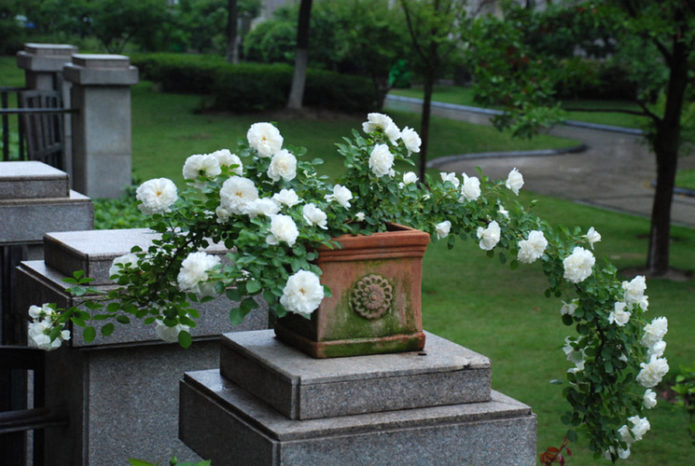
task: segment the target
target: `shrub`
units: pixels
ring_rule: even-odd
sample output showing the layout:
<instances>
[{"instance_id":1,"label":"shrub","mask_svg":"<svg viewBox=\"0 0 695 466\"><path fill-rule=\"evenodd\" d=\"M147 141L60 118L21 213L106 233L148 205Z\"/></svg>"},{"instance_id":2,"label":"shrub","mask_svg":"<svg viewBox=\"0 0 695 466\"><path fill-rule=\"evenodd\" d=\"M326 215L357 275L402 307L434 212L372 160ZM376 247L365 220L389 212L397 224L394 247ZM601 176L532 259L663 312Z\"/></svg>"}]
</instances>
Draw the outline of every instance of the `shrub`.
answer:
<instances>
[{"instance_id":1,"label":"shrub","mask_svg":"<svg viewBox=\"0 0 695 466\"><path fill-rule=\"evenodd\" d=\"M202 55L152 54L138 54L131 57L132 63L139 67L142 77L161 84L164 91L170 92L212 94L213 109L238 112L259 111L283 108L285 106L292 78L293 68L285 64L269 64L246 63L234 65L225 62L222 57ZM365 112L375 108L376 98L372 84L368 79L329 71L309 69L307 75L304 104L310 106L338 110L348 112Z\"/></svg>"}]
</instances>

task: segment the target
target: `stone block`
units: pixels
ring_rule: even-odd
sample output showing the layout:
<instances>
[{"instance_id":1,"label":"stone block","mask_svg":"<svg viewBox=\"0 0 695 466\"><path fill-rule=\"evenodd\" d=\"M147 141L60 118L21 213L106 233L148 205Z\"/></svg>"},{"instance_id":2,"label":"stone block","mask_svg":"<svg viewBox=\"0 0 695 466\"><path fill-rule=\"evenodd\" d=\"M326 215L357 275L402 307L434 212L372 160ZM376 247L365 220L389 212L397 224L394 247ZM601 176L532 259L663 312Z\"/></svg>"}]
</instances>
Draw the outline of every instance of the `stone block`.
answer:
<instances>
[{"instance_id":1,"label":"stone block","mask_svg":"<svg viewBox=\"0 0 695 466\"><path fill-rule=\"evenodd\" d=\"M63 68L64 76L66 80L75 84L90 86L128 86L137 84L139 76L138 69L134 66L127 65L124 69L113 66L98 68L80 66L74 63L66 63Z\"/></svg>"},{"instance_id":2,"label":"stone block","mask_svg":"<svg viewBox=\"0 0 695 466\"><path fill-rule=\"evenodd\" d=\"M299 421L287 418L222 376L217 369L186 373L180 385L180 438L203 458L211 459L213 464L276 465L328 464L333 465L392 465L419 464L456 465L536 465L536 418L529 407L493 390L490 401Z\"/></svg>"},{"instance_id":3,"label":"stone block","mask_svg":"<svg viewBox=\"0 0 695 466\"><path fill-rule=\"evenodd\" d=\"M326 359L314 359L299 351L284 344L275 338L272 329L223 335L219 370L223 376L271 406L290 419L310 419L434 406L486 401L490 399L491 364L488 358L435 335L427 333L425 351Z\"/></svg>"},{"instance_id":4,"label":"stone block","mask_svg":"<svg viewBox=\"0 0 695 466\"><path fill-rule=\"evenodd\" d=\"M93 279L92 285L112 285L109 275L109 270L114 259L119 256L129 253L134 246L139 246L144 250L150 246L153 240L159 237L157 233L145 228L134 229L70 231L51 233L47 233L44 238L45 257L46 265L69 277L76 271L81 270L85 271L85 275ZM207 253L218 255L226 255L227 249L222 244L214 244L206 249Z\"/></svg>"},{"instance_id":5,"label":"stone block","mask_svg":"<svg viewBox=\"0 0 695 466\"><path fill-rule=\"evenodd\" d=\"M31 72L41 72L54 73L62 71L64 65L70 62L72 55L78 53L78 48L68 44L49 44L27 43L24 46L24 50L17 53L17 63L18 67Z\"/></svg>"},{"instance_id":6,"label":"stone block","mask_svg":"<svg viewBox=\"0 0 695 466\"><path fill-rule=\"evenodd\" d=\"M0 162L0 199L25 199L48 198L64 198L69 196L69 179L67 173L43 163L35 161L23 161L13 162Z\"/></svg>"},{"instance_id":7,"label":"stone block","mask_svg":"<svg viewBox=\"0 0 695 466\"><path fill-rule=\"evenodd\" d=\"M0 244L40 244L46 231L64 231L93 228L94 217L92 204L89 198L74 191L70 191L67 197L40 198L30 199L0 199Z\"/></svg>"}]
</instances>

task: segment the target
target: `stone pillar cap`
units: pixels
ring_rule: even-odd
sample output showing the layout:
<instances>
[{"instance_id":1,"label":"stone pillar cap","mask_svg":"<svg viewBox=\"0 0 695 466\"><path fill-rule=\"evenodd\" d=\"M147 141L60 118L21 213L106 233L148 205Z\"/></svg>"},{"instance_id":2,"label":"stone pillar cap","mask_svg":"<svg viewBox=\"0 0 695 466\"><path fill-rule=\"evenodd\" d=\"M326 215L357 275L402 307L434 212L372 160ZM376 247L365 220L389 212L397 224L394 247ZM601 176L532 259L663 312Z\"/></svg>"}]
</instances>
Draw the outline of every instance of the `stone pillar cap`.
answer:
<instances>
[{"instance_id":1,"label":"stone pillar cap","mask_svg":"<svg viewBox=\"0 0 695 466\"><path fill-rule=\"evenodd\" d=\"M68 44L55 44L33 43L24 43L24 51L27 53L40 56L59 56L63 57L65 56L69 57L78 52L78 47Z\"/></svg>"},{"instance_id":2,"label":"stone pillar cap","mask_svg":"<svg viewBox=\"0 0 695 466\"><path fill-rule=\"evenodd\" d=\"M72 62L74 65L90 69L128 69L130 64L129 57L123 55L107 54L74 54L72 57Z\"/></svg>"}]
</instances>

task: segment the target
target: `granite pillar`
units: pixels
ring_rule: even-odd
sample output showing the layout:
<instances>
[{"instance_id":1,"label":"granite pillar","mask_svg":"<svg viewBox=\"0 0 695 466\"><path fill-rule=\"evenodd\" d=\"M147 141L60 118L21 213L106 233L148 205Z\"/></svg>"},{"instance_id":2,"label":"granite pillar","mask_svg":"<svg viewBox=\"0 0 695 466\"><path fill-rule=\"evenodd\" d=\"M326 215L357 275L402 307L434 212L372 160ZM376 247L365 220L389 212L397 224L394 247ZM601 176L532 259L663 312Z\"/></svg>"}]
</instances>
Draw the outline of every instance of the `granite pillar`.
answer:
<instances>
[{"instance_id":1,"label":"granite pillar","mask_svg":"<svg viewBox=\"0 0 695 466\"><path fill-rule=\"evenodd\" d=\"M128 57L119 55L106 55L76 54L64 68L65 79L72 83L71 107L78 110L72 119L73 147L73 184L76 190L91 197L108 198L119 198L131 182L132 154L131 131L131 110L130 87L138 82L138 69L130 64Z\"/></svg>"},{"instance_id":2,"label":"granite pillar","mask_svg":"<svg viewBox=\"0 0 695 466\"><path fill-rule=\"evenodd\" d=\"M63 73L64 65L71 62L72 56L78 52L78 47L67 44L51 44L25 43L24 50L17 53L17 66L25 70L25 87L29 90L51 90L60 92L64 108L69 108L71 83L64 80ZM63 117L63 134L65 169L68 174L72 176L72 138L71 115L66 113Z\"/></svg>"},{"instance_id":3,"label":"granite pillar","mask_svg":"<svg viewBox=\"0 0 695 466\"><path fill-rule=\"evenodd\" d=\"M213 464L276 465L328 464L333 465L408 465L412 464L463 465L536 465L536 417L529 407L490 388L491 370L488 358L437 336L426 332L427 343L424 351L316 360L278 341L271 330L227 334L223 336L219 369L187 372L180 384L180 437L190 447Z\"/></svg>"},{"instance_id":4,"label":"granite pillar","mask_svg":"<svg viewBox=\"0 0 695 466\"><path fill-rule=\"evenodd\" d=\"M106 338L100 335L92 342L86 342L79 327L71 327L72 339L59 349L46 354L47 406L67 406L70 415L69 426L45 429L46 451L52 465L105 465L126 464L128 457L164 463L174 455L181 461L200 461L199 457L177 438L178 420L178 400L177 383L183 371L213 367L219 364L219 336L222 332L268 328L268 313L264 305L251 312L239 326L232 326L227 315L233 304L224 297L196 306L201 315L191 332L195 343L187 350L158 339L152 325L146 326L139 320L134 319L127 325L116 324L115 332ZM116 286L108 279L108 271L114 258L128 252L136 245L146 249L157 234L147 229L101 230L50 233L45 236L45 261L24 261L18 268L17 286L21 308L27 309L29 305L53 302L62 307L76 305L95 296L74 297L65 290L69 285L62 280L77 270L84 270L99 291L107 291ZM221 245L212 245L207 253L223 255L227 252Z\"/></svg>"}]
</instances>

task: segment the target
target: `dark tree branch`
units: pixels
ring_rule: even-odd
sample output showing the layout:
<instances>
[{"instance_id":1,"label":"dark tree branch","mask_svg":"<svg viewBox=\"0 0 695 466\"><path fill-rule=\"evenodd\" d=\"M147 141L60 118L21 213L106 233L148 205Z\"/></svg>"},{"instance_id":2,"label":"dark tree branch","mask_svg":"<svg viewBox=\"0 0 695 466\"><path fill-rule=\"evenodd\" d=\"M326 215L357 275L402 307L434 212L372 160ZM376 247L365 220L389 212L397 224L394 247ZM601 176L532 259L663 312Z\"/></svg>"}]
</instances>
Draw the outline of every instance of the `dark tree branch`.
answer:
<instances>
[{"instance_id":1,"label":"dark tree branch","mask_svg":"<svg viewBox=\"0 0 695 466\"><path fill-rule=\"evenodd\" d=\"M424 62L428 61L426 55L422 49L416 38L416 34L413 26L408 5L406 0L401 0L401 4L406 18L406 22L413 46L418 54Z\"/></svg>"}]
</instances>

